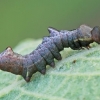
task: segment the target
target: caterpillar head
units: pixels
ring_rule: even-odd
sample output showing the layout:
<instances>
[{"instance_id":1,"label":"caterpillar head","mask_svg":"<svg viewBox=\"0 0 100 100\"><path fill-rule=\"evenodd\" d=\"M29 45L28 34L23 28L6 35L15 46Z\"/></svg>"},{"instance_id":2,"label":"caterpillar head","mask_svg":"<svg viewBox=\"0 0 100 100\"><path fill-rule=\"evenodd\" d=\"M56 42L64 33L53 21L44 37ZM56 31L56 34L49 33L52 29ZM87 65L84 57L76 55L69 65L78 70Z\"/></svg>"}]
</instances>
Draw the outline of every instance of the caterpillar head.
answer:
<instances>
[{"instance_id":1,"label":"caterpillar head","mask_svg":"<svg viewBox=\"0 0 100 100\"><path fill-rule=\"evenodd\" d=\"M95 26L91 32L93 41L94 41L99 44L100 44L100 27L99 26Z\"/></svg>"}]
</instances>

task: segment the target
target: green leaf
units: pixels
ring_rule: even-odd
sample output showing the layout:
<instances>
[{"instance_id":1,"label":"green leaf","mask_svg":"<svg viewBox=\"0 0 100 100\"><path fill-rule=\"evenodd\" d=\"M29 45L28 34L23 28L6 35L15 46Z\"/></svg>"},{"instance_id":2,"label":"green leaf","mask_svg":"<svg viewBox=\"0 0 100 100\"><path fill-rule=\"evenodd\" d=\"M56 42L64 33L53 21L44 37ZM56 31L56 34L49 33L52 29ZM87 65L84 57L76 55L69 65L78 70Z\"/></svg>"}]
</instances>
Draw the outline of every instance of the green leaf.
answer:
<instances>
[{"instance_id":1,"label":"green leaf","mask_svg":"<svg viewBox=\"0 0 100 100\"><path fill-rule=\"evenodd\" d=\"M55 59L56 65L56 67L54 68L49 67L51 66L47 66L47 70L46 75L43 75L38 72L32 76L31 82L27 83L24 80L21 76L15 75L7 72L1 71L0 72L0 100L100 100L100 84L99 86L100 78L100 46L96 44L93 44L91 49L89 50L84 49L86 50L75 51L68 48L61 52L63 59L60 61L56 61ZM19 44L14 50L14 51L23 55L29 53L37 47L37 45L41 43L41 40L36 40L28 39Z\"/></svg>"}]
</instances>

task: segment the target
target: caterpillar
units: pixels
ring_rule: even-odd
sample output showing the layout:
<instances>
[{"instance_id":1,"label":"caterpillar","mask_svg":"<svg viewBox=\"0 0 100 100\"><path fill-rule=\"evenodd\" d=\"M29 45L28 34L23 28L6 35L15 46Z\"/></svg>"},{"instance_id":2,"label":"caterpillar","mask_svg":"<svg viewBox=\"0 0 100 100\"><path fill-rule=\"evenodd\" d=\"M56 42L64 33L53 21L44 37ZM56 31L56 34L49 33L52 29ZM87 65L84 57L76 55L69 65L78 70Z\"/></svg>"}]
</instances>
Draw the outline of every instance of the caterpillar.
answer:
<instances>
[{"instance_id":1,"label":"caterpillar","mask_svg":"<svg viewBox=\"0 0 100 100\"><path fill-rule=\"evenodd\" d=\"M46 65L50 65L51 67L55 67L55 65L54 58L58 60L61 60L62 58L60 53L64 48L69 47L74 50L79 50L83 48L83 47L88 49L90 48L89 44L95 42L99 44L100 44L100 27L98 26L94 26L96 27L92 28L86 25L82 25L78 28L73 30L57 30L53 28L49 27L48 30L50 34L50 36L44 37L42 42L35 50L28 54L23 56L19 54L14 52L11 47L9 47L1 53L0 54L0 69L4 71L10 72L17 75L21 75L25 80L27 82L29 82L33 74L37 72L38 71L42 74L44 75L46 72Z\"/></svg>"}]
</instances>

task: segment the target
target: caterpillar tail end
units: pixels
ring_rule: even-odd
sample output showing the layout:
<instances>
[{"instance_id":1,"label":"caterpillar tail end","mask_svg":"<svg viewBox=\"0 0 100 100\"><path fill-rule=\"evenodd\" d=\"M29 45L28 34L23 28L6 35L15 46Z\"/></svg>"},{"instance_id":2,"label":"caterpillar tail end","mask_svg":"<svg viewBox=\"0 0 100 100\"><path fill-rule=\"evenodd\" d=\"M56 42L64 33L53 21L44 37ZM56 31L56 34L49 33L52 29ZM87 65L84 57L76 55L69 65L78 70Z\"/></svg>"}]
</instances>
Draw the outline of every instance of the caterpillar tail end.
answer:
<instances>
[{"instance_id":1,"label":"caterpillar tail end","mask_svg":"<svg viewBox=\"0 0 100 100\"><path fill-rule=\"evenodd\" d=\"M27 82L29 82L31 77L27 77L27 69L24 65L23 67L23 63L25 58L21 55L13 52L12 48L11 47L7 47L9 48L5 48L7 49L5 50L1 53L0 54L0 69L4 71L10 72L17 75L21 75L25 80Z\"/></svg>"}]
</instances>

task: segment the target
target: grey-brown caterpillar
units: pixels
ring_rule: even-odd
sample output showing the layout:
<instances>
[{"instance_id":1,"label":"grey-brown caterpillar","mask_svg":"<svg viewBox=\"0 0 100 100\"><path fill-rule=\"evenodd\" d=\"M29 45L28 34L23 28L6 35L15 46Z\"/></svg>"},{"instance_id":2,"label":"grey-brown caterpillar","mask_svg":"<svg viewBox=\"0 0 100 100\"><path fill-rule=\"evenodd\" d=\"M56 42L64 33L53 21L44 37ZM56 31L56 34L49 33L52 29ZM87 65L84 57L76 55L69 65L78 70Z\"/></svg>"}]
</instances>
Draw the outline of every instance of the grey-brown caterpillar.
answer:
<instances>
[{"instance_id":1,"label":"grey-brown caterpillar","mask_svg":"<svg viewBox=\"0 0 100 100\"><path fill-rule=\"evenodd\" d=\"M100 44L100 27L97 26L93 28L93 29L88 26L84 25L81 25L80 27L74 30L70 31L65 30L61 30L59 31L53 28L48 28L48 30L50 34L50 36L46 37L44 37L42 43L33 51L31 53L24 56L21 55L13 52L11 48L9 47L4 51L0 54L0 69L4 71L10 72L14 74L20 75L28 82L29 82L33 74L38 71L42 74L45 74L46 72L46 65L51 65L49 66L53 67L55 66L54 59L61 60L62 58L60 53L58 53L64 49L64 48L69 47L73 49L74 50L79 50L83 48L81 47L84 47L88 49L90 47L89 44L93 42L98 42L96 43Z\"/></svg>"}]
</instances>

